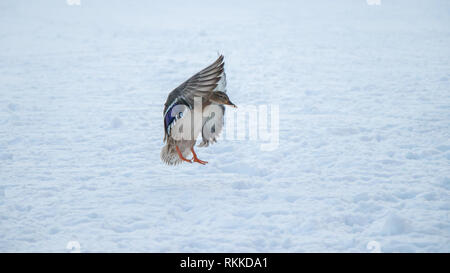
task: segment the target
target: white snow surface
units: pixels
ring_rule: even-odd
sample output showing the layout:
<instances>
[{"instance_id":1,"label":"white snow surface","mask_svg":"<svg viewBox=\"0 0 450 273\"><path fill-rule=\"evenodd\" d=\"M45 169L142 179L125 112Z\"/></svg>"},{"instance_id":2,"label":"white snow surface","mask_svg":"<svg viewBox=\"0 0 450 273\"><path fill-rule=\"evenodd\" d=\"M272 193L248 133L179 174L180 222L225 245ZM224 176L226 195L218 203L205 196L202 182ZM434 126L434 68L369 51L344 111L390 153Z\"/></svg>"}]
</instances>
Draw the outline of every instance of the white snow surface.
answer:
<instances>
[{"instance_id":1,"label":"white snow surface","mask_svg":"<svg viewBox=\"0 0 450 273\"><path fill-rule=\"evenodd\" d=\"M379 244L381 252L450 252L450 1L381 1L379 5L370 5L364 0L340 1L144 1L80 0L80 5L70 5L64 0L42 1L2 0L0 4L0 252L68 252L67 245L78 241L83 252L371 252L367 245ZM163 141L163 105L169 92L190 76L215 60L218 52L225 55L228 94L236 105L279 104L279 147L273 151L261 151L259 141L232 141L223 139L209 148L197 148L199 158L210 162L206 166L185 163L177 167L163 165L159 157ZM229 107L226 115L235 113Z\"/></svg>"}]
</instances>

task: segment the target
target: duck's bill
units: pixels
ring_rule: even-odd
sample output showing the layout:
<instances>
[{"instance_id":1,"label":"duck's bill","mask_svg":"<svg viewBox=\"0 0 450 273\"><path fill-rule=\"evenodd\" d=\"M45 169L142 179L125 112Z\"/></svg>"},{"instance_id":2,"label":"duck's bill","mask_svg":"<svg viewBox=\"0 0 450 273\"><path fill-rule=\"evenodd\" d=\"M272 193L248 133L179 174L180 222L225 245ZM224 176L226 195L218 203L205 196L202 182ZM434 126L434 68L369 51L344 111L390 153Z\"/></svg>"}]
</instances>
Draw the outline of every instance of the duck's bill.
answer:
<instances>
[{"instance_id":1,"label":"duck's bill","mask_svg":"<svg viewBox=\"0 0 450 273\"><path fill-rule=\"evenodd\" d=\"M230 102L230 104L229 105L235 108L236 108L238 107L234 104Z\"/></svg>"}]
</instances>

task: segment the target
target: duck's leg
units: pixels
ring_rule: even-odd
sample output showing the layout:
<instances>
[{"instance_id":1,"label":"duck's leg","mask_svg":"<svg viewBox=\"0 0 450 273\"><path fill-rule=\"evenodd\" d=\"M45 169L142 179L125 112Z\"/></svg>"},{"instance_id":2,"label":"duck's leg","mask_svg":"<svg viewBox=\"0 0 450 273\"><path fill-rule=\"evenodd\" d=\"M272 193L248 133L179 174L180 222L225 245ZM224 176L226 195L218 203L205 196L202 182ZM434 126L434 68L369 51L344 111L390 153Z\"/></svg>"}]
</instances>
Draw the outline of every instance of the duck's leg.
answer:
<instances>
[{"instance_id":1,"label":"duck's leg","mask_svg":"<svg viewBox=\"0 0 450 273\"><path fill-rule=\"evenodd\" d=\"M192 159L190 160L187 159L183 157L183 156L179 148L177 147L179 146L176 146L176 150L180 159L187 162L192 163Z\"/></svg>"},{"instance_id":2,"label":"duck's leg","mask_svg":"<svg viewBox=\"0 0 450 273\"><path fill-rule=\"evenodd\" d=\"M193 161L201 164L204 165L208 163L209 162L205 161L198 159L198 158L193 148L194 147L191 147L191 151L193 155Z\"/></svg>"}]
</instances>

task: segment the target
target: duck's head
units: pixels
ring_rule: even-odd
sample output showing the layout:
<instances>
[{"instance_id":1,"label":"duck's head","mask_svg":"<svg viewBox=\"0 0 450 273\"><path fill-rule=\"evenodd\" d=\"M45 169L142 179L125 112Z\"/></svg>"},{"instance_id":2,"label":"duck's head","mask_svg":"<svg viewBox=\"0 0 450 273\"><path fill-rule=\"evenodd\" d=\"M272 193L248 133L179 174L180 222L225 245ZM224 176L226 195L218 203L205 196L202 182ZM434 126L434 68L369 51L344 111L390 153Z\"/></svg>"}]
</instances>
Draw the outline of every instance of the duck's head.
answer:
<instances>
[{"instance_id":1,"label":"duck's head","mask_svg":"<svg viewBox=\"0 0 450 273\"><path fill-rule=\"evenodd\" d=\"M212 92L211 97L210 95L209 100L218 104L229 105L235 108L237 108L237 106L231 102L228 96L225 92L219 91L214 91L216 92Z\"/></svg>"}]
</instances>

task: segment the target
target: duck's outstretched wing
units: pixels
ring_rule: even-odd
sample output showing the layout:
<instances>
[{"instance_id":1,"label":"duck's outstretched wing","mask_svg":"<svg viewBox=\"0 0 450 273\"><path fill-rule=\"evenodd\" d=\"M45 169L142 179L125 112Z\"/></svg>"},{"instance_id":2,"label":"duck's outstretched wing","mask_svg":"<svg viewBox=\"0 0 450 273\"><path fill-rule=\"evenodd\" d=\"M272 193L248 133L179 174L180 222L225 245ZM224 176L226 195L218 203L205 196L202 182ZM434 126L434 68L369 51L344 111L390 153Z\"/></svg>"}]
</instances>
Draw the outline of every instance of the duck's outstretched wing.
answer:
<instances>
[{"instance_id":1,"label":"duck's outstretched wing","mask_svg":"<svg viewBox=\"0 0 450 273\"><path fill-rule=\"evenodd\" d=\"M202 131L202 142L197 146L202 147L207 147L211 144L216 142L222 130L224 124L224 120L225 108L223 105L211 104L205 108L203 113L206 117L203 124Z\"/></svg>"},{"instance_id":2,"label":"duck's outstretched wing","mask_svg":"<svg viewBox=\"0 0 450 273\"><path fill-rule=\"evenodd\" d=\"M221 54L216 61L193 76L176 88L169 94L165 104L163 114L164 118L165 138L168 136L170 128L173 124L172 123L177 121L176 116L172 116L172 109L177 105L184 105L192 109L194 106L194 99L196 96L203 97L209 96L210 92L218 90L222 91L226 91L226 76L224 70L224 58Z\"/></svg>"}]
</instances>

